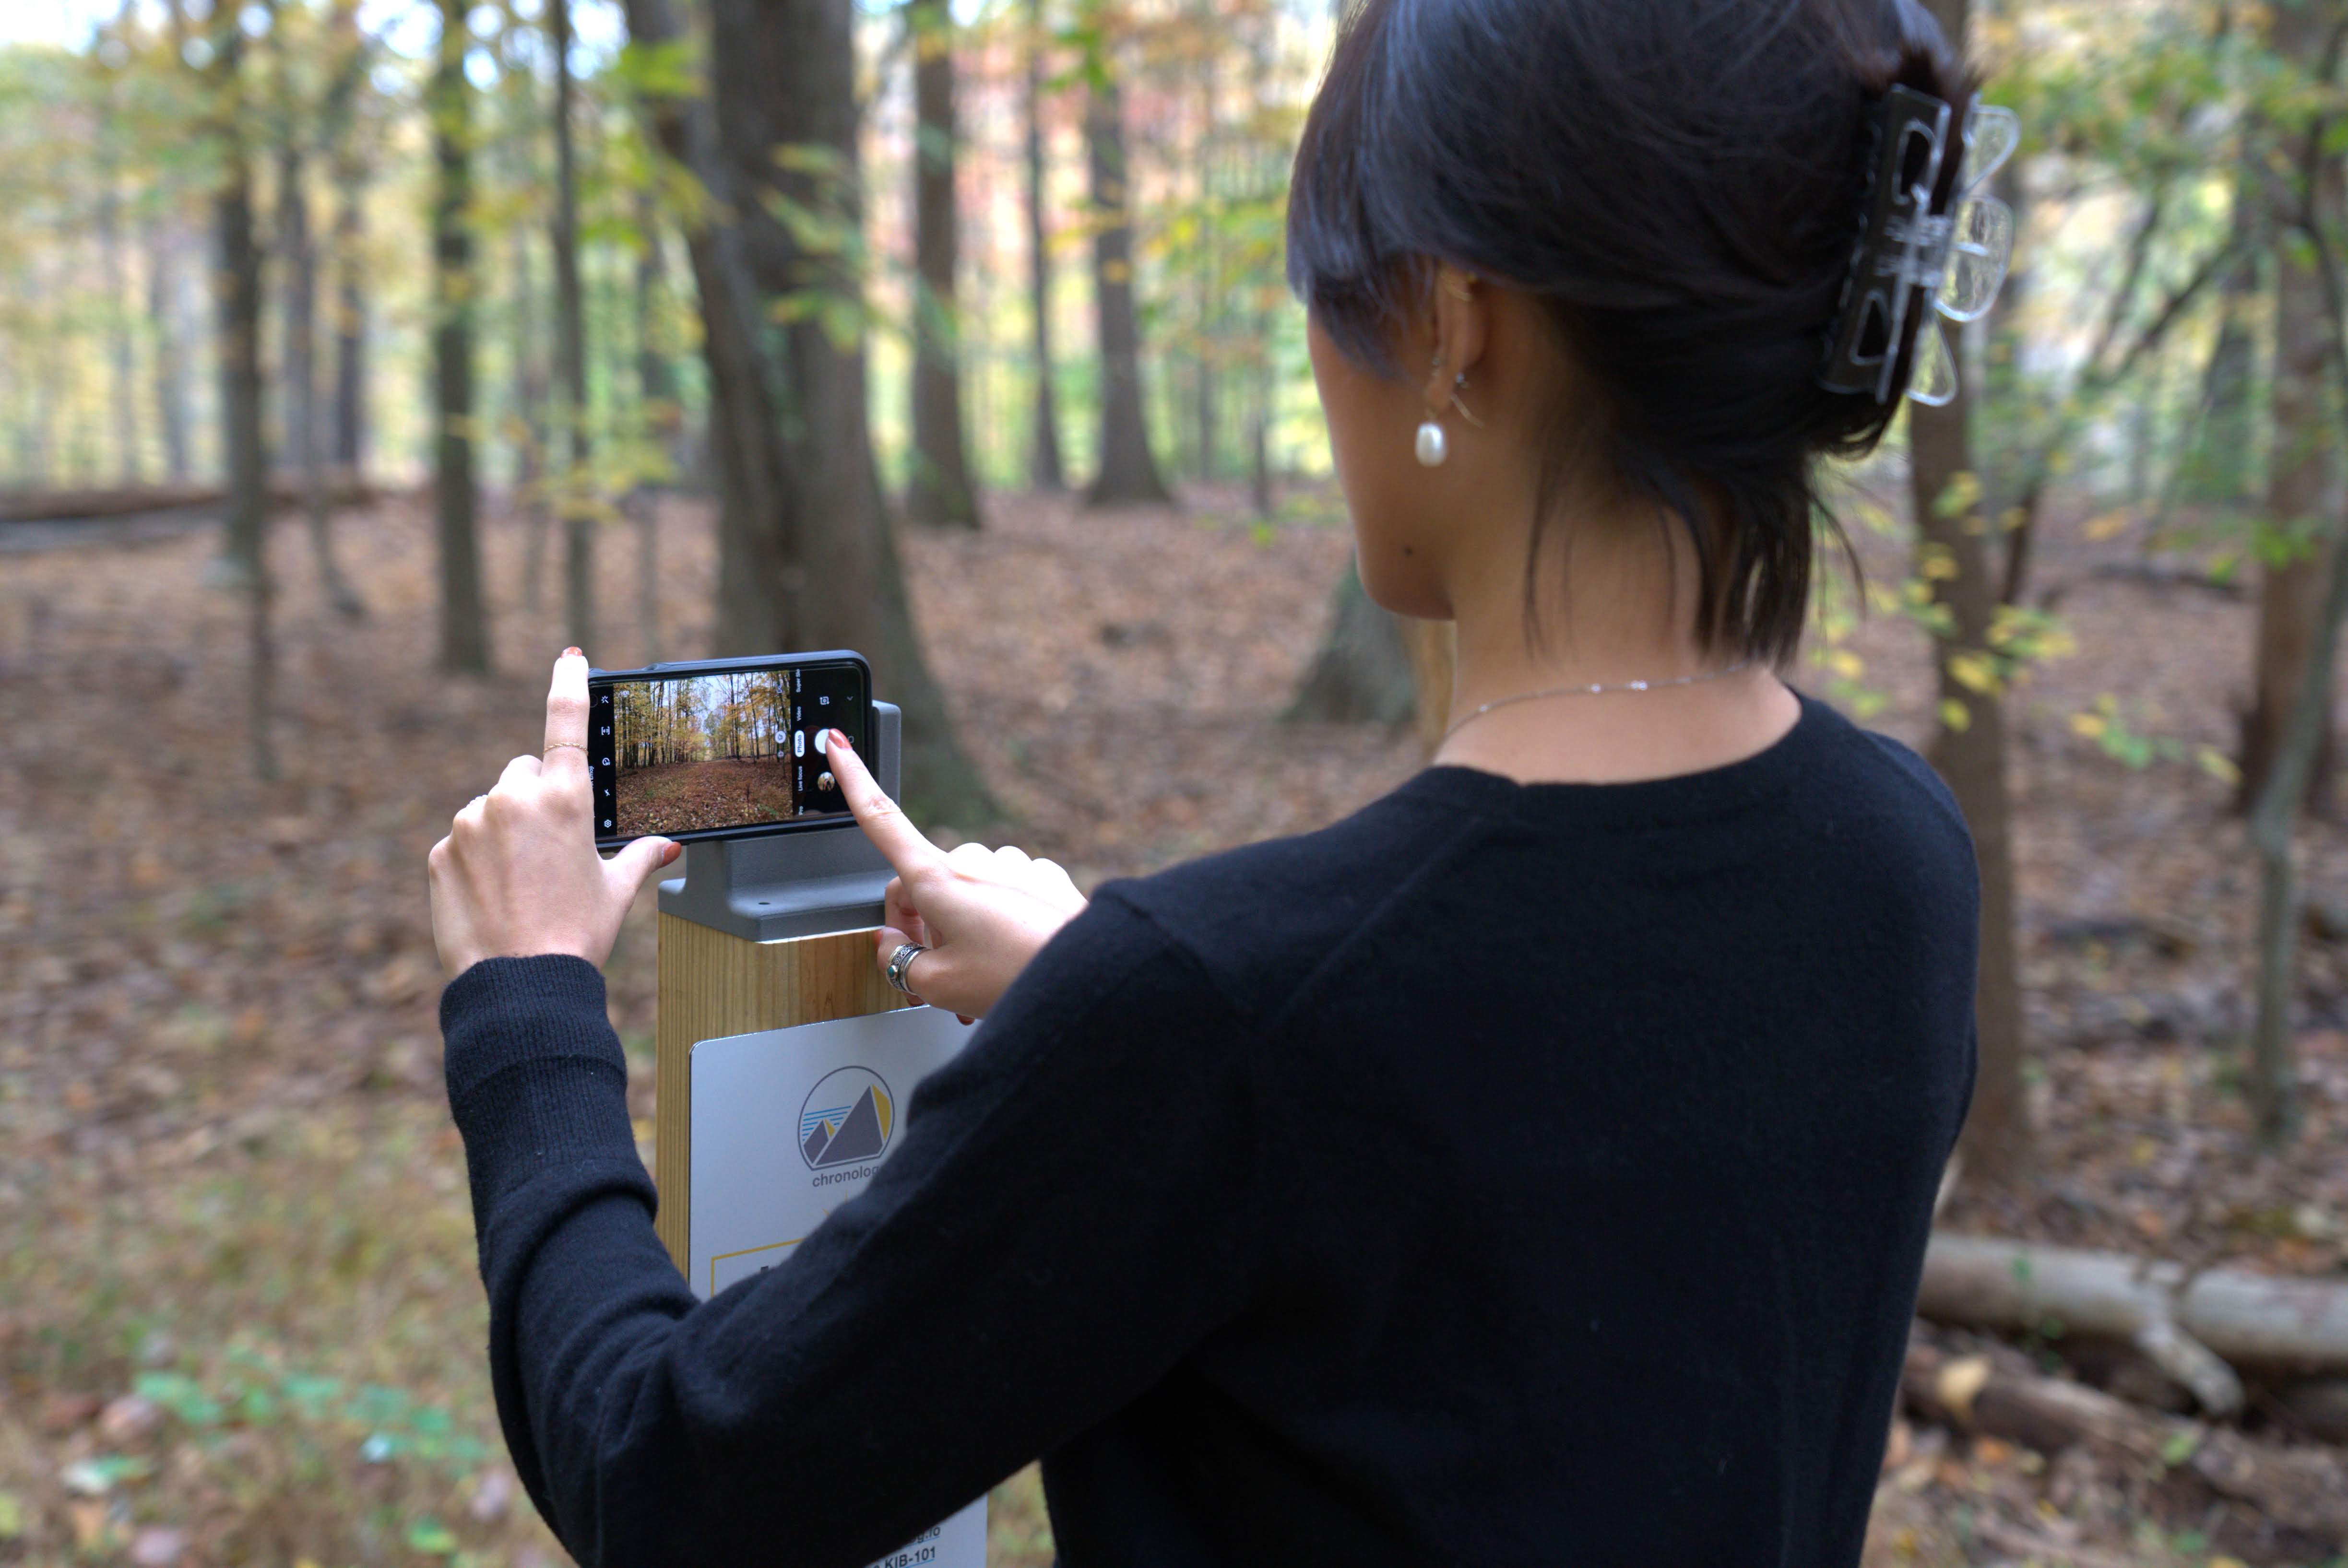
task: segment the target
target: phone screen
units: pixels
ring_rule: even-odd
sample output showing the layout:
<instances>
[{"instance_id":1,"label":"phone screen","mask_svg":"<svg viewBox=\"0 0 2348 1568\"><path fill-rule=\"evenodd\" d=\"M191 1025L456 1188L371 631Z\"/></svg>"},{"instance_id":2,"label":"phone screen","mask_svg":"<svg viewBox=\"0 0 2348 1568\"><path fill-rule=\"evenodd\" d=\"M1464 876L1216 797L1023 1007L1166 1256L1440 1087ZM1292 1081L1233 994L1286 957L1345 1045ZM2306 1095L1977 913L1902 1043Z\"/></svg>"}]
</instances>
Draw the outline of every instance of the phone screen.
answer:
<instances>
[{"instance_id":1,"label":"phone screen","mask_svg":"<svg viewBox=\"0 0 2348 1568\"><path fill-rule=\"evenodd\" d=\"M589 730L597 842L606 845L650 834L682 839L841 816L848 811L826 757L825 731L838 727L869 755L867 672L861 663L841 661L758 669L599 678L591 682Z\"/></svg>"}]
</instances>

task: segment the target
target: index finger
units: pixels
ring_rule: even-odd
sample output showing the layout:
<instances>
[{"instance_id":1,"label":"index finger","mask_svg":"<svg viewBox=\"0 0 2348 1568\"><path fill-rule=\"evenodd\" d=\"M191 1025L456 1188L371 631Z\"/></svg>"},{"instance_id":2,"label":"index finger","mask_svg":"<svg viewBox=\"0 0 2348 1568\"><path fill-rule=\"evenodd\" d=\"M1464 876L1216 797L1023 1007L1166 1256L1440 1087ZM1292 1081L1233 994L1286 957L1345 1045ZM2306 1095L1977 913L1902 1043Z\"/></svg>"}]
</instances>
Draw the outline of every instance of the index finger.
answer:
<instances>
[{"instance_id":1,"label":"index finger","mask_svg":"<svg viewBox=\"0 0 2348 1568\"><path fill-rule=\"evenodd\" d=\"M586 746L589 712L588 661L577 649L569 649L556 661L547 702L544 748L541 753L542 771L553 775L567 772L583 778L588 771Z\"/></svg>"},{"instance_id":2,"label":"index finger","mask_svg":"<svg viewBox=\"0 0 2348 1568\"><path fill-rule=\"evenodd\" d=\"M901 876L910 880L917 871L924 871L942 858L942 853L911 825L893 800L881 791L841 731L832 730L825 756L858 825Z\"/></svg>"}]
</instances>

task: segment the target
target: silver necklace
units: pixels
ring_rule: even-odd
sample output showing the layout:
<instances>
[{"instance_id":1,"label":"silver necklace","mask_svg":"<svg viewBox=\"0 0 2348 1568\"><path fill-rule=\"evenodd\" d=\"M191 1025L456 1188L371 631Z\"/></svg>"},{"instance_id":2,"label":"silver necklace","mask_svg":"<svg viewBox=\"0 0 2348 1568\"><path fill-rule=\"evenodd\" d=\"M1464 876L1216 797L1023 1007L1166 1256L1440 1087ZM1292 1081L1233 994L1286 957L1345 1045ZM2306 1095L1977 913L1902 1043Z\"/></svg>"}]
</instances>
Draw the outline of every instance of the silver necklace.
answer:
<instances>
[{"instance_id":1,"label":"silver necklace","mask_svg":"<svg viewBox=\"0 0 2348 1568\"><path fill-rule=\"evenodd\" d=\"M1556 697L1639 692L1694 685L1721 679L1749 667L1753 661L1750 655L1723 668L1691 675L1659 681L1640 680L1612 684L1594 683L1551 688L1488 701L1449 726L1444 733L1438 744L1448 740L1467 724L1494 710L1517 703Z\"/></svg>"}]
</instances>

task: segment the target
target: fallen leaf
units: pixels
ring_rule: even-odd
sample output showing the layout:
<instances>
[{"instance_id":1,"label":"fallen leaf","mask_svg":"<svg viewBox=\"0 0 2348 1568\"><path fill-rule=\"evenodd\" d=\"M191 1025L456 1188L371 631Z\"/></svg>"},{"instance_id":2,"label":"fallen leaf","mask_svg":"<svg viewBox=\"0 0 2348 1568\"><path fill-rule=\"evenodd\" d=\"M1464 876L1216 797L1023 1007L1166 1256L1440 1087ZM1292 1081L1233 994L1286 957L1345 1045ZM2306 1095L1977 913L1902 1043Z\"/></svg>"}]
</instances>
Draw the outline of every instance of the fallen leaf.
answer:
<instances>
[{"instance_id":1,"label":"fallen leaf","mask_svg":"<svg viewBox=\"0 0 2348 1568\"><path fill-rule=\"evenodd\" d=\"M1989 1379L1992 1368L1988 1358L1982 1356L1972 1356L1952 1360L1941 1369L1936 1381L1936 1392L1940 1400L1961 1423L1971 1424L1972 1402Z\"/></svg>"}]
</instances>

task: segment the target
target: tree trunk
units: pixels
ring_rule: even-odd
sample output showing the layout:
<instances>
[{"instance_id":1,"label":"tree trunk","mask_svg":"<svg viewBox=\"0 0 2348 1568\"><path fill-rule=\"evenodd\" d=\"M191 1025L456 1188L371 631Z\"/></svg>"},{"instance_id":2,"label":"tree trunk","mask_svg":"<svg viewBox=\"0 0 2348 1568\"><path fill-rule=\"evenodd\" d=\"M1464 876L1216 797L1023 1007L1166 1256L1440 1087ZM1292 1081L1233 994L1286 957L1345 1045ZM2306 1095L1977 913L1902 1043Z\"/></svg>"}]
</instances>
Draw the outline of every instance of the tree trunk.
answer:
<instances>
[{"instance_id":1,"label":"tree trunk","mask_svg":"<svg viewBox=\"0 0 2348 1568\"><path fill-rule=\"evenodd\" d=\"M2262 563L2250 706L2242 720L2238 807L2251 809L2271 772L2281 735L2318 636L2317 619L2324 566L2317 521L2329 507L2336 475L2336 443L2328 400L2328 369L2335 347L2324 280L2302 232L2284 223L2276 224L2276 356L2273 378L2273 438L2267 506L2269 526L2291 537L2295 546L2284 560L2269 557ZM2321 68L2339 22L2336 3L2319 2L2276 10L2271 26L2274 53L2312 77ZM2314 179L2312 190L2277 192L2279 202L2313 206L2320 222L2337 223L2337 163L2326 157L2322 169L2301 173ZM2319 811L2329 793L2334 744L2328 713L2319 732L2305 800Z\"/></svg>"},{"instance_id":2,"label":"tree trunk","mask_svg":"<svg viewBox=\"0 0 2348 1568\"><path fill-rule=\"evenodd\" d=\"M160 215L149 219L145 227L149 313L156 337L153 393L164 446L167 480L175 486L189 483L192 471L190 439L184 319L179 276L167 220Z\"/></svg>"},{"instance_id":3,"label":"tree trunk","mask_svg":"<svg viewBox=\"0 0 2348 1568\"><path fill-rule=\"evenodd\" d=\"M216 200L218 277L214 292L219 304L223 442L228 484L225 564L246 600L249 655L248 707L250 760L256 776L272 782L281 774L273 734L275 659L273 617L273 588L266 555L267 471L263 443L261 365L262 257L254 237L251 163L243 130L247 108L242 82L243 41L233 7L222 7L211 27L221 182Z\"/></svg>"},{"instance_id":4,"label":"tree trunk","mask_svg":"<svg viewBox=\"0 0 2348 1568\"><path fill-rule=\"evenodd\" d=\"M792 322L773 336L784 446L778 465L789 487L770 559L783 570L778 588L798 600L793 631L803 646L858 648L872 661L878 693L904 709L903 794L924 815L964 825L992 817L995 809L953 732L943 699L920 647L871 452L862 333L843 343L821 314L861 324L864 284L848 249L803 247L774 215L768 194L824 214L850 234L861 230L852 0L716 0L711 64L719 131L747 272L759 302L819 295L828 310ZM788 168L775 156L784 147L802 149Z\"/></svg>"},{"instance_id":5,"label":"tree trunk","mask_svg":"<svg viewBox=\"0 0 2348 1568\"><path fill-rule=\"evenodd\" d=\"M1025 71L1025 214L1029 244L1029 286L1035 382L1029 468L1031 487L1041 491L1058 491L1066 488L1066 474L1059 443L1050 315L1051 270L1045 214L1048 197L1044 141L1041 123L1043 57L1046 37L1040 0L1027 0Z\"/></svg>"},{"instance_id":6,"label":"tree trunk","mask_svg":"<svg viewBox=\"0 0 2348 1568\"><path fill-rule=\"evenodd\" d=\"M906 0L905 22L912 52L915 106L913 220L916 261L913 308L914 360L911 375L912 451L905 508L909 521L976 528L981 521L965 443L960 383L961 320L957 285L958 234L953 23L946 0Z\"/></svg>"},{"instance_id":7,"label":"tree trunk","mask_svg":"<svg viewBox=\"0 0 2348 1568\"><path fill-rule=\"evenodd\" d=\"M345 53L335 124L333 173L337 206L332 239L335 280L333 462L355 484L363 482L366 454L366 310L364 206L369 172L355 128L355 97L360 90L367 57L357 28L356 0L336 0L333 17L338 45Z\"/></svg>"},{"instance_id":8,"label":"tree trunk","mask_svg":"<svg viewBox=\"0 0 2348 1568\"><path fill-rule=\"evenodd\" d=\"M665 286L665 262L657 204L648 190L637 192L634 210L640 247L635 272L634 305L640 415L644 439L661 453L673 477L682 471L685 460L681 446L682 421L674 370L660 335L657 316L659 298ZM659 581L658 487L646 480L633 486L628 503L637 531L638 614L646 663L658 661L662 655Z\"/></svg>"},{"instance_id":9,"label":"tree trunk","mask_svg":"<svg viewBox=\"0 0 2348 1568\"><path fill-rule=\"evenodd\" d=\"M468 0L438 0L441 23L437 61L427 91L437 180L433 213L433 338L437 421L435 492L440 585L439 664L446 671L485 675L489 668L489 639L479 551L473 433L473 261L469 210L471 196L470 89L464 74Z\"/></svg>"},{"instance_id":10,"label":"tree trunk","mask_svg":"<svg viewBox=\"0 0 2348 1568\"><path fill-rule=\"evenodd\" d=\"M2030 1139L2022 1076L2023 1038L2014 930L2015 897L2002 679L1971 682L1960 677L1998 670L1989 636L2000 602L1989 561L1970 438L1970 392L1942 409L1910 404L1910 490L1921 558L1936 569L1923 573L1950 624L1936 646L1940 723L1929 755L1959 803L1973 838L1980 879L1980 941L1976 989L1977 1077L1962 1141L1967 1171L1995 1184L2012 1181L2028 1163ZM1968 45L1968 0L1931 0L1930 6L1952 48L1962 54ZM1952 334L1952 351L1962 350L1962 334Z\"/></svg>"},{"instance_id":11,"label":"tree trunk","mask_svg":"<svg viewBox=\"0 0 2348 1568\"><path fill-rule=\"evenodd\" d=\"M557 287L557 420L563 436L565 469L558 487L566 543L565 573L566 620L570 644L585 650L594 646L594 553L596 523L591 494L591 448L586 424L588 411L582 292L579 270L575 166L572 118L573 82L569 61L571 43L570 0L547 0L547 15L555 74L554 139L557 171L552 244Z\"/></svg>"},{"instance_id":12,"label":"tree trunk","mask_svg":"<svg viewBox=\"0 0 2348 1568\"><path fill-rule=\"evenodd\" d=\"M1130 205L1121 93L1104 44L1102 56L1095 61L1086 116L1100 379L1101 428L1099 470L1086 495L1087 505L1168 504L1171 499L1150 448L1140 380L1138 326L1134 303Z\"/></svg>"},{"instance_id":13,"label":"tree trunk","mask_svg":"<svg viewBox=\"0 0 2348 1568\"><path fill-rule=\"evenodd\" d=\"M2288 1278L2225 1268L2201 1269L2113 1252L2064 1247L2000 1238L1935 1233L1926 1254L1918 1311L1936 1322L2003 1331L2034 1332L2057 1320L2068 1335L2131 1340L2151 1323L2168 1322L2229 1363L2256 1368L2348 1371L2348 1281Z\"/></svg>"},{"instance_id":14,"label":"tree trunk","mask_svg":"<svg viewBox=\"0 0 2348 1568\"><path fill-rule=\"evenodd\" d=\"M106 298L105 320L111 376L110 394L119 481L126 486L139 483L142 468L130 313L124 300L128 283L124 263L118 193L110 167L106 169L98 198L97 225L100 256L101 283Z\"/></svg>"},{"instance_id":15,"label":"tree trunk","mask_svg":"<svg viewBox=\"0 0 2348 1568\"><path fill-rule=\"evenodd\" d=\"M1399 619L1371 600L1361 583L1355 565L1351 559L1332 597L1331 626L1282 717L1286 723L1360 723L1399 727L1411 722L1418 708L1418 690L1412 657L1403 636Z\"/></svg>"},{"instance_id":16,"label":"tree trunk","mask_svg":"<svg viewBox=\"0 0 2348 1568\"><path fill-rule=\"evenodd\" d=\"M304 158L290 140L281 148L278 162L277 240L283 265L283 342L284 435L297 477L304 518L323 593L337 615L346 620L364 620L365 606L342 572L334 549L323 438L317 414L314 339L317 252L310 230Z\"/></svg>"},{"instance_id":17,"label":"tree trunk","mask_svg":"<svg viewBox=\"0 0 2348 1568\"><path fill-rule=\"evenodd\" d=\"M788 646L786 628L796 623L798 589L798 499L782 447L775 379L761 345L766 329L737 220L745 206L721 147L715 107L704 99L647 94L639 106L661 154L686 169L712 199L685 237L703 325L702 349L710 381L708 446L719 499L714 655L770 652ZM667 0L626 0L631 39L646 48L684 42L683 27Z\"/></svg>"}]
</instances>

